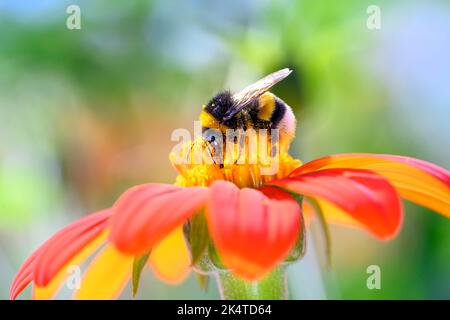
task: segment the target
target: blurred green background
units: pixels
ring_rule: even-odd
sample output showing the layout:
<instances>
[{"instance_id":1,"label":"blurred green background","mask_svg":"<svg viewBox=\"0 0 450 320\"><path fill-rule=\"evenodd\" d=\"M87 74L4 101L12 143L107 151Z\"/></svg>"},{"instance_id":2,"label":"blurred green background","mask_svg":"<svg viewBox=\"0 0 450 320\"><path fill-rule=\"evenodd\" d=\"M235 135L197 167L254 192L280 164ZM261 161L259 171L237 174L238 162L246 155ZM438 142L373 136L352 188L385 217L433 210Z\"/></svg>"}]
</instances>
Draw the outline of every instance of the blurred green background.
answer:
<instances>
[{"instance_id":1,"label":"blurred green background","mask_svg":"<svg viewBox=\"0 0 450 320\"><path fill-rule=\"evenodd\" d=\"M295 72L273 91L293 107L300 123L292 153L304 161L334 153L353 152L371 152L410 155L450 168L450 1L378 1L374 0L316 1L263 0L241 1L76 1L38 0L32 1L0 0L0 299L6 299L13 275L28 254L57 229L81 216L109 206L129 186L150 181L172 183L176 174L166 157L174 144L170 139L171 131L181 127L191 129L203 103L221 89L236 90L266 74L284 67L292 68ZM389 243L380 242L360 231L333 226L333 267L329 271L325 266L320 230L313 227L308 256L289 269L291 297L295 299L399 299L450 299L450 221L430 211L407 203L404 228L399 237ZM181 287L166 286L147 272L138 297L156 299L183 298L219 298L213 283L207 293L202 292L192 276ZM68 30L66 9L72 3L81 7L81 30ZM382 290L369 290L366 285L368 265L380 265ZM381 7L381 30L368 30L366 8L373 4ZM131 298L127 289L122 298Z\"/></svg>"}]
</instances>

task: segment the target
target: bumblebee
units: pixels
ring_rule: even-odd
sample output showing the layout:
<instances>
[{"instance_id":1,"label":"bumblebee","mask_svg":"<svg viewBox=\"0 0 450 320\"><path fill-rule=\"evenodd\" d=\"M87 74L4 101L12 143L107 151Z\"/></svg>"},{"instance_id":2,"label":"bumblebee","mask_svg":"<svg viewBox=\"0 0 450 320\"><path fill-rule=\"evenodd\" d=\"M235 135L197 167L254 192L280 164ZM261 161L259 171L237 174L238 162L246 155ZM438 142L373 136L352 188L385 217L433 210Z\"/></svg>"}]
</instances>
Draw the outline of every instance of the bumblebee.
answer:
<instances>
[{"instance_id":1,"label":"bumblebee","mask_svg":"<svg viewBox=\"0 0 450 320\"><path fill-rule=\"evenodd\" d=\"M296 120L291 108L285 102L268 91L273 86L287 77L292 71L286 68L272 73L234 94L229 91L220 92L205 105L200 115L200 120L203 132L211 131L208 129L220 130L223 134L228 129L240 129L244 130L251 129L267 129L270 135L271 129L278 129L279 138L281 151L287 151L290 143L294 137L296 126ZM204 139L210 143L214 144L215 136L204 135Z\"/></svg>"}]
</instances>

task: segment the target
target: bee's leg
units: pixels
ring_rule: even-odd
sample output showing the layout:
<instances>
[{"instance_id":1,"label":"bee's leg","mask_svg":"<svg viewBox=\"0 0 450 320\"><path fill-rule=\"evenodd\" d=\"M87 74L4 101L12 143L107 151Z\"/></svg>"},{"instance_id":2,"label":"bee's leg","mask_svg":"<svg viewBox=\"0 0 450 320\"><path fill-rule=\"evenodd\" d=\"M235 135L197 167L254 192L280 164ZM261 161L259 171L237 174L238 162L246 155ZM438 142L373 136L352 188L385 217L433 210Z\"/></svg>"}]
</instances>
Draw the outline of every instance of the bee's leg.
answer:
<instances>
[{"instance_id":1,"label":"bee's leg","mask_svg":"<svg viewBox=\"0 0 450 320\"><path fill-rule=\"evenodd\" d=\"M273 145L272 147L271 145L271 156L272 158L276 157L276 156L278 153L278 147L277 145Z\"/></svg>"},{"instance_id":2,"label":"bee's leg","mask_svg":"<svg viewBox=\"0 0 450 320\"><path fill-rule=\"evenodd\" d=\"M238 154L236 159L234 163L235 164L237 164L241 156L241 151L242 149L241 142L239 139L238 144Z\"/></svg>"},{"instance_id":3,"label":"bee's leg","mask_svg":"<svg viewBox=\"0 0 450 320\"><path fill-rule=\"evenodd\" d=\"M210 142L206 142L206 146L209 154L214 163L215 165L216 163L214 156L211 151L211 144Z\"/></svg>"},{"instance_id":4,"label":"bee's leg","mask_svg":"<svg viewBox=\"0 0 450 320\"><path fill-rule=\"evenodd\" d=\"M274 158L280 154L282 152L283 148L282 142L279 139L279 133L278 131L274 133L270 132L272 133L268 136L269 141L270 139L271 151L271 157Z\"/></svg>"},{"instance_id":5,"label":"bee's leg","mask_svg":"<svg viewBox=\"0 0 450 320\"><path fill-rule=\"evenodd\" d=\"M186 164L189 164L189 158L195 145L195 142L193 141L191 141L191 145L189 151L186 156L186 159L185 157Z\"/></svg>"},{"instance_id":6,"label":"bee's leg","mask_svg":"<svg viewBox=\"0 0 450 320\"><path fill-rule=\"evenodd\" d=\"M238 150L238 154L236 159L234 163L235 164L237 164L241 156L242 149L245 148L245 134L244 132L243 129L239 129L239 136L237 138ZM242 142L241 138L241 135L244 133L244 139Z\"/></svg>"},{"instance_id":7,"label":"bee's leg","mask_svg":"<svg viewBox=\"0 0 450 320\"><path fill-rule=\"evenodd\" d=\"M215 159L215 157L212 153L211 150L212 146L212 142L211 141L207 141L206 143L207 145L207 149L212 160L213 160L214 164L218 164L217 163ZM223 163L219 163L220 168L223 168L224 167ZM214 147L214 154L216 154L216 151Z\"/></svg>"}]
</instances>

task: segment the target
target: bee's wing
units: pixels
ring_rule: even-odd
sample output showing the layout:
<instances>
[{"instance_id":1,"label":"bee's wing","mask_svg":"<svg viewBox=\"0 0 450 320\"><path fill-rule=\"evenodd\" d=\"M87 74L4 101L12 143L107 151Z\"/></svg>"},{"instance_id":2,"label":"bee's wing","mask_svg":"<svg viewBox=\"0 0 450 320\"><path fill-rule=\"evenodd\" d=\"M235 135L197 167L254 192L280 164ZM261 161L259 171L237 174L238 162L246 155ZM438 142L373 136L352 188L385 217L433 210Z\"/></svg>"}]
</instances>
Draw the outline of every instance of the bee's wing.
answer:
<instances>
[{"instance_id":1,"label":"bee's wing","mask_svg":"<svg viewBox=\"0 0 450 320\"><path fill-rule=\"evenodd\" d=\"M287 76L293 71L287 68L272 73L252 84L243 89L232 96L233 102L237 107L229 110L229 111L225 116L225 120L229 120L246 106L253 100L269 90L273 86L287 77Z\"/></svg>"}]
</instances>

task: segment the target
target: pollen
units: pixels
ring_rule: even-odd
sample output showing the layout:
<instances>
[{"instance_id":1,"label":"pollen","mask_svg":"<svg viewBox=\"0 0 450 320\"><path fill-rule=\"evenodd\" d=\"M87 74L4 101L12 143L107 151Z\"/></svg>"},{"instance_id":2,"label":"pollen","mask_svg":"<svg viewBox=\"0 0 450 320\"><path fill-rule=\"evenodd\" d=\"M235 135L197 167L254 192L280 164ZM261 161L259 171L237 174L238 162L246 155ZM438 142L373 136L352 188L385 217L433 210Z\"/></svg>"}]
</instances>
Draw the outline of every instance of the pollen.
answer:
<instances>
[{"instance_id":1,"label":"pollen","mask_svg":"<svg viewBox=\"0 0 450 320\"><path fill-rule=\"evenodd\" d=\"M301 161L294 158L286 152L273 156L268 150L268 155L252 154L249 150L245 151L239 149L232 152L224 152L223 162L215 161L214 151L212 151L210 145L201 138L186 143L181 147L180 151L170 153L169 158L171 162L179 174L174 184L185 187L202 186L206 187L211 185L214 181L219 180L229 181L241 188L258 188L270 181L286 177L288 174L301 165Z\"/></svg>"}]
</instances>

